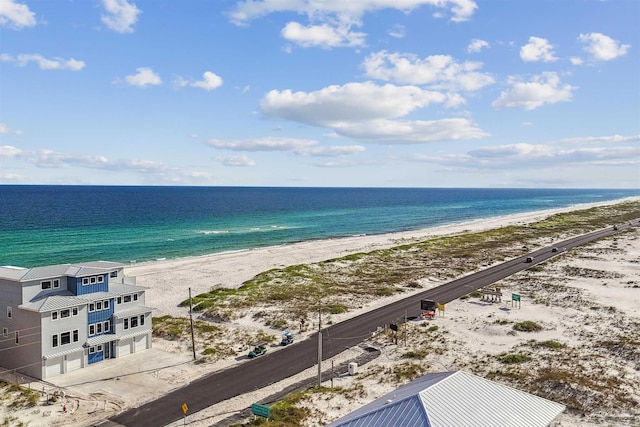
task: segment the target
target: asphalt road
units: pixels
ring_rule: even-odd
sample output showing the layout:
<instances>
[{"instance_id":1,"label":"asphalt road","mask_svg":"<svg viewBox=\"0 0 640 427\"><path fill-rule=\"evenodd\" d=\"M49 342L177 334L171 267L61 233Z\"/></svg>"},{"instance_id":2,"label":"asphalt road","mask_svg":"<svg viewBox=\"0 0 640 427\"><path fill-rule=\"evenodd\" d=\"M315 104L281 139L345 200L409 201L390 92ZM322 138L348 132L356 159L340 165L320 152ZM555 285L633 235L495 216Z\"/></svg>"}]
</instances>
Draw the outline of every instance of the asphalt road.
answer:
<instances>
[{"instance_id":1,"label":"asphalt road","mask_svg":"<svg viewBox=\"0 0 640 427\"><path fill-rule=\"evenodd\" d=\"M154 427L165 425L183 418L182 406L185 402L189 408L188 413L192 414L227 399L268 386L317 365L318 338L317 333L306 339L283 349L221 371L214 372L160 398L133 409L128 410L112 418L100 426ZM550 258L572 248L626 229L632 226L624 223L617 232L611 227L556 243L557 253L552 252L552 247L547 247L469 275L440 286L368 312L348 320L323 329L323 359L330 358L362 342L380 327L387 324L401 322L404 316L417 316L421 313L420 299L429 299L445 304L480 288L484 287ZM533 262L524 262L528 256L534 257Z\"/></svg>"}]
</instances>

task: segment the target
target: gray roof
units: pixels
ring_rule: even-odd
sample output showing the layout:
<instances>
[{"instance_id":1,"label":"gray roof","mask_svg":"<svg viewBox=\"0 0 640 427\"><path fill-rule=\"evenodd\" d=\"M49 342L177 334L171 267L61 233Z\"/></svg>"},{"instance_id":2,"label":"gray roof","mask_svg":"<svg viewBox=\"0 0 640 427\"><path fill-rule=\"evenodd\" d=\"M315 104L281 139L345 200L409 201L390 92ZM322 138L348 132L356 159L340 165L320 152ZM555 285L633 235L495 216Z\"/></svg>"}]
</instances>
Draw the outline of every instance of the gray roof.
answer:
<instances>
[{"instance_id":1,"label":"gray roof","mask_svg":"<svg viewBox=\"0 0 640 427\"><path fill-rule=\"evenodd\" d=\"M334 422L328 427L359 427L384 425L390 427L398 426L425 427L466 427L472 425L478 427L510 427L515 425L525 427L546 427L564 410L565 406L501 384L461 371L430 374L426 375L393 392L388 394Z\"/></svg>"},{"instance_id":2,"label":"gray roof","mask_svg":"<svg viewBox=\"0 0 640 427\"><path fill-rule=\"evenodd\" d=\"M62 292L47 295L31 301L33 302L20 305L19 308L37 312L45 312L79 306L83 306L87 304L87 300L77 297L68 291L62 291Z\"/></svg>"},{"instance_id":3,"label":"gray roof","mask_svg":"<svg viewBox=\"0 0 640 427\"><path fill-rule=\"evenodd\" d=\"M83 351L85 349L82 347L73 347L68 349L59 351L55 353L48 354L43 356L44 359L52 359L57 357L74 353Z\"/></svg>"},{"instance_id":4,"label":"gray roof","mask_svg":"<svg viewBox=\"0 0 640 427\"><path fill-rule=\"evenodd\" d=\"M122 318L130 316L134 316L136 315L150 313L155 308L143 306L136 306L134 307L123 310L114 312L114 318Z\"/></svg>"},{"instance_id":5,"label":"gray roof","mask_svg":"<svg viewBox=\"0 0 640 427\"><path fill-rule=\"evenodd\" d=\"M90 275L104 274L116 268L120 268L125 266L125 264L103 261L93 261L93 262L74 264L63 264L30 268L24 268L9 266L4 266L0 267L0 278L2 278L19 281L27 281L65 276L78 277L82 277Z\"/></svg>"},{"instance_id":6,"label":"gray roof","mask_svg":"<svg viewBox=\"0 0 640 427\"><path fill-rule=\"evenodd\" d=\"M123 295L144 291L148 288L134 285L129 285L117 283L109 283L109 293L116 295Z\"/></svg>"}]
</instances>

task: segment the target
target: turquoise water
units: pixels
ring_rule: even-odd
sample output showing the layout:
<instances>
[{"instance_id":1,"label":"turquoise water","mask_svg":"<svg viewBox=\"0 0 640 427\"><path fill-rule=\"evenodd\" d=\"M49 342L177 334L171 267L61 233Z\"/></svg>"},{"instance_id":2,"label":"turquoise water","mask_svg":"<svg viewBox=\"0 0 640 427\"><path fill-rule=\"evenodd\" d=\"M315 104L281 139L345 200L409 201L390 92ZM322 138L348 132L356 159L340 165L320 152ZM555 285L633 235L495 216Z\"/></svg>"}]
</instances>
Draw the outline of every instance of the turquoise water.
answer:
<instances>
[{"instance_id":1,"label":"turquoise water","mask_svg":"<svg viewBox=\"0 0 640 427\"><path fill-rule=\"evenodd\" d=\"M369 188L143 187L60 186L0 186L0 265L34 266L95 260L127 262L190 256L284 244L301 241L410 230L503 215L564 207L577 204L613 200L640 195L640 190L453 189Z\"/></svg>"}]
</instances>

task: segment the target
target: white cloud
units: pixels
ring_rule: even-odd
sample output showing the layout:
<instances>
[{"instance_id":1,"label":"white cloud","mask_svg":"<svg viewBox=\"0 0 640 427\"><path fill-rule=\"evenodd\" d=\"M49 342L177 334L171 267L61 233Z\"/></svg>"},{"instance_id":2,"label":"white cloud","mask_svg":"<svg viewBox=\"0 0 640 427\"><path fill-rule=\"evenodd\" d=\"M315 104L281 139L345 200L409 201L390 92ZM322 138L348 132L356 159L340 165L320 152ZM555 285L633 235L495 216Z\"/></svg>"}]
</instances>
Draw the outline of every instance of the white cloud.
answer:
<instances>
[{"instance_id":1,"label":"white cloud","mask_svg":"<svg viewBox=\"0 0 640 427\"><path fill-rule=\"evenodd\" d=\"M28 180L26 176L18 174L10 173L0 173L0 182L5 183L21 183L28 182Z\"/></svg>"},{"instance_id":2,"label":"white cloud","mask_svg":"<svg viewBox=\"0 0 640 427\"><path fill-rule=\"evenodd\" d=\"M571 56L570 61L573 65L580 65L584 63L583 59L579 57L572 57Z\"/></svg>"},{"instance_id":3,"label":"white cloud","mask_svg":"<svg viewBox=\"0 0 640 427\"><path fill-rule=\"evenodd\" d=\"M620 42L600 33L590 33L586 34L580 34L577 40L585 45L584 50L591 55L592 59L598 61L608 61L616 58L625 55L631 46L627 44L621 44Z\"/></svg>"},{"instance_id":4,"label":"white cloud","mask_svg":"<svg viewBox=\"0 0 640 427\"><path fill-rule=\"evenodd\" d=\"M524 126L533 126L533 123L528 121L524 121L526 122L522 122L521 125Z\"/></svg>"},{"instance_id":5,"label":"white cloud","mask_svg":"<svg viewBox=\"0 0 640 427\"><path fill-rule=\"evenodd\" d=\"M382 86L378 86L371 82L349 83L342 86L330 86L314 92L296 92L271 90L261 101L261 108L266 117L295 121L307 125L331 128L336 134L352 138L398 143L414 143L478 138L488 135L465 119L448 119L433 121L409 121L389 120L404 116L418 109L437 103L445 105L459 105L462 100L458 95L425 90L415 86L397 86L389 84Z\"/></svg>"},{"instance_id":6,"label":"white cloud","mask_svg":"<svg viewBox=\"0 0 640 427\"><path fill-rule=\"evenodd\" d=\"M593 137L583 137L565 138L561 140L561 142L568 143L589 143L587 144L596 143L615 143L640 142L640 134L635 135L630 135L626 136L618 135L607 136Z\"/></svg>"},{"instance_id":7,"label":"white cloud","mask_svg":"<svg viewBox=\"0 0 640 427\"><path fill-rule=\"evenodd\" d=\"M280 137L269 137L265 138L244 140L222 140L214 139L207 141L207 144L218 149L227 149L235 151L244 151L255 152L262 151L271 152L275 151L292 152L298 155L318 157L333 157L349 155L359 152L364 151L364 147L356 145L346 146L327 146L329 147L318 146L319 142L314 140Z\"/></svg>"},{"instance_id":8,"label":"white cloud","mask_svg":"<svg viewBox=\"0 0 640 427\"><path fill-rule=\"evenodd\" d=\"M565 149L542 144L541 145L522 143L518 144L484 147L461 154L454 154L442 156L429 156L418 154L411 156L411 160L416 161L440 164L444 166L452 166L460 168L476 170L512 169L555 168L562 165L599 165L603 166L640 165L640 147L624 147Z\"/></svg>"},{"instance_id":9,"label":"white cloud","mask_svg":"<svg viewBox=\"0 0 640 427\"><path fill-rule=\"evenodd\" d=\"M253 152L262 151L300 151L317 144L318 142L313 140L292 138L285 138L268 137L264 138L243 140L227 140L211 139L206 143L214 148L223 149L227 149L237 151L249 151Z\"/></svg>"},{"instance_id":10,"label":"white cloud","mask_svg":"<svg viewBox=\"0 0 640 427\"><path fill-rule=\"evenodd\" d=\"M160 77L158 74L154 73L152 69L147 67L142 67L135 69L139 72L133 75L129 75L125 77L125 81L129 84L134 86L138 86L142 87L150 85L160 85L162 82Z\"/></svg>"},{"instance_id":11,"label":"white cloud","mask_svg":"<svg viewBox=\"0 0 640 427\"><path fill-rule=\"evenodd\" d=\"M395 38L400 39L404 38L406 34L406 30L404 26L402 25L396 24L386 33L390 36Z\"/></svg>"},{"instance_id":12,"label":"white cloud","mask_svg":"<svg viewBox=\"0 0 640 427\"><path fill-rule=\"evenodd\" d=\"M447 96L439 92L425 90L415 86L397 86L389 84L383 86L379 86L371 82L349 83L341 86L333 85L314 92L293 92L289 90L273 90L267 93L260 102L261 109L267 117L285 119L316 126L325 126L332 127L344 122L361 121L383 118L403 116L418 108L422 108L434 103L443 103L449 100Z\"/></svg>"},{"instance_id":13,"label":"white cloud","mask_svg":"<svg viewBox=\"0 0 640 427\"><path fill-rule=\"evenodd\" d=\"M519 78L511 77L508 82L512 86L510 90L502 92L499 98L492 103L493 107L498 109L503 108L523 108L526 110L532 110L547 104L553 104L572 100L572 91L577 88L567 84L561 86L559 76L554 72L545 72L540 75L534 76L531 82L522 82Z\"/></svg>"},{"instance_id":14,"label":"white cloud","mask_svg":"<svg viewBox=\"0 0 640 427\"><path fill-rule=\"evenodd\" d=\"M142 11L136 7L136 5L132 3L128 3L127 0L102 0L102 4L105 10L106 14L102 15L102 22L111 30L121 33L130 33L134 31L133 27L138 20L138 16Z\"/></svg>"},{"instance_id":15,"label":"white cloud","mask_svg":"<svg viewBox=\"0 0 640 427\"><path fill-rule=\"evenodd\" d=\"M237 167L252 167L256 165L256 162L245 155L235 155L233 156L220 157L216 157L213 159L219 162L226 166Z\"/></svg>"},{"instance_id":16,"label":"white cloud","mask_svg":"<svg viewBox=\"0 0 640 427\"><path fill-rule=\"evenodd\" d=\"M0 26L4 26L16 29L20 29L26 27L31 27L36 25L35 13L31 12L29 8L26 4L18 3L13 0L0 0Z\"/></svg>"},{"instance_id":17,"label":"white cloud","mask_svg":"<svg viewBox=\"0 0 640 427\"><path fill-rule=\"evenodd\" d=\"M223 85L223 79L211 71L207 71L203 73L203 80L192 83L191 86L204 89L208 91L213 90Z\"/></svg>"},{"instance_id":18,"label":"white cloud","mask_svg":"<svg viewBox=\"0 0 640 427\"><path fill-rule=\"evenodd\" d=\"M238 25L242 25L252 20L277 12L293 12L306 15L311 19L320 19L328 17L338 17L344 21L358 20L366 13L386 9L396 9L407 13L424 5L429 5L441 9L449 9L451 13L451 21L458 22L468 20L473 14L478 5L472 0L361 0L355 1L333 0L318 1L308 0L246 0L237 2L235 9L230 14L231 21Z\"/></svg>"},{"instance_id":19,"label":"white cloud","mask_svg":"<svg viewBox=\"0 0 640 427\"><path fill-rule=\"evenodd\" d=\"M487 41L479 39L473 39L469 45L467 47L467 52L470 53L476 53L480 52L483 48L488 48L491 46L490 45Z\"/></svg>"},{"instance_id":20,"label":"white cloud","mask_svg":"<svg viewBox=\"0 0 640 427\"><path fill-rule=\"evenodd\" d=\"M536 62L538 61L549 62L557 60L558 58L554 56L553 47L546 39L533 36L529 38L529 43L521 47L520 54L521 59L526 62Z\"/></svg>"},{"instance_id":21,"label":"white cloud","mask_svg":"<svg viewBox=\"0 0 640 427\"><path fill-rule=\"evenodd\" d=\"M184 78L179 76L173 80L173 84L178 87L184 87L189 86L204 89L208 91L216 89L221 86L222 86L223 82L222 78L210 71L203 72L203 80L197 81L190 81Z\"/></svg>"},{"instance_id":22,"label":"white cloud","mask_svg":"<svg viewBox=\"0 0 640 427\"><path fill-rule=\"evenodd\" d=\"M23 161L39 168L47 168L56 169L74 167L129 173L136 173L148 177L150 182L192 183L211 178L209 173L195 171L191 168L185 170L167 165L161 162L139 159L122 159L112 160L104 156L96 156L58 152L49 149L29 150L24 150L11 146L0 146L0 157Z\"/></svg>"},{"instance_id":23,"label":"white cloud","mask_svg":"<svg viewBox=\"0 0 640 427\"><path fill-rule=\"evenodd\" d=\"M85 62L71 58L72 59L65 60L61 58L48 59L39 54L20 54L16 57L6 54L2 54L0 57L0 61L7 62L14 62L19 66L23 67L32 62L38 64L39 68L45 70L64 70L79 71L85 67Z\"/></svg>"},{"instance_id":24,"label":"white cloud","mask_svg":"<svg viewBox=\"0 0 640 427\"><path fill-rule=\"evenodd\" d=\"M450 55L432 55L421 59L413 54L391 53L380 51L371 54L364 60L362 65L365 70L365 74L369 77L381 80L405 84L430 85L435 88L444 88L452 90L474 91L495 82L494 78L486 73L476 71L484 65L480 62L467 61L462 63L457 62Z\"/></svg>"},{"instance_id":25,"label":"white cloud","mask_svg":"<svg viewBox=\"0 0 640 427\"><path fill-rule=\"evenodd\" d=\"M470 120L459 118L452 118L429 121L421 121L389 120L381 119L355 123L343 123L335 127L337 133L350 138L366 140L372 142L390 144L414 144L474 139L478 139L490 135L476 127Z\"/></svg>"},{"instance_id":26,"label":"white cloud","mask_svg":"<svg viewBox=\"0 0 640 427\"><path fill-rule=\"evenodd\" d=\"M302 47L319 47L327 49L335 47L345 47L364 46L366 34L351 31L351 25L344 25L332 26L325 23L318 25L312 25L304 26L296 22L288 22L281 32L282 37Z\"/></svg>"},{"instance_id":27,"label":"white cloud","mask_svg":"<svg viewBox=\"0 0 640 427\"><path fill-rule=\"evenodd\" d=\"M16 130L11 128L7 125L4 123L0 123L0 135L3 134L12 134L19 135L24 133L20 130Z\"/></svg>"}]
</instances>

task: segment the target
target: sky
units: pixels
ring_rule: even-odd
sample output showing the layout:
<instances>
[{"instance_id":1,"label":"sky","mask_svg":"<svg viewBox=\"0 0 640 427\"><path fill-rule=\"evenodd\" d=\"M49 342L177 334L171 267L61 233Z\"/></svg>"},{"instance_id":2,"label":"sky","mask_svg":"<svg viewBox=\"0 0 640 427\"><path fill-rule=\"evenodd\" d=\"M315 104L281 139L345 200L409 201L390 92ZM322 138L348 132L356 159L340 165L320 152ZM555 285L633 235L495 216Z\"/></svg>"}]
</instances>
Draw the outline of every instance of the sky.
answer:
<instances>
[{"instance_id":1,"label":"sky","mask_svg":"<svg viewBox=\"0 0 640 427\"><path fill-rule=\"evenodd\" d=\"M348 187L640 188L640 3L636 0L240 0L0 0L0 184L143 185Z\"/></svg>"}]
</instances>

